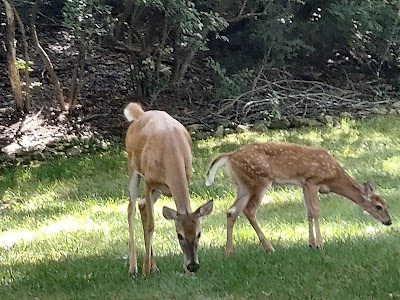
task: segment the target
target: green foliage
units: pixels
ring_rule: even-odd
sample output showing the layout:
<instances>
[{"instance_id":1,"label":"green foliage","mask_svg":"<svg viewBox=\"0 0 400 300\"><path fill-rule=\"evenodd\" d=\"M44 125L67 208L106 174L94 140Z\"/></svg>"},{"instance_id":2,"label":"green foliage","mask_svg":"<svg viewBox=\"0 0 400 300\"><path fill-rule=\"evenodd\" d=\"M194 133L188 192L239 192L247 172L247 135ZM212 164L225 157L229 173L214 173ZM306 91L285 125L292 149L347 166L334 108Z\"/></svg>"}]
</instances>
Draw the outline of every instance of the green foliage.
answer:
<instances>
[{"instance_id":1,"label":"green foliage","mask_svg":"<svg viewBox=\"0 0 400 300\"><path fill-rule=\"evenodd\" d=\"M132 65L132 77L135 89L141 95L150 96L171 83L176 83L182 78L198 52L207 51L208 45L209 33L216 33L227 26L227 22L218 13L189 0L160 1L154 0L148 1L136 0L134 1L126 1L119 17L120 19L116 26L117 38L129 49ZM164 60L173 64L168 73L159 74L163 68L162 64Z\"/></svg>"},{"instance_id":2,"label":"green foliage","mask_svg":"<svg viewBox=\"0 0 400 300\"><path fill-rule=\"evenodd\" d=\"M155 205L155 222L154 253L160 272L145 278L141 275L134 277L127 275L127 196L126 155L122 149L115 148L102 153L50 160L0 170L0 203L1 221L0 244L0 299L178 299L271 299L324 299L328 300L395 299L399 297L400 270L398 265L400 229L398 222L400 205L398 200L400 172L399 168L400 122L399 117L381 117L360 122L344 120L337 126L273 131L262 134L253 132L229 135L221 139L212 138L194 143L194 175L190 185L192 207L196 207L207 199L214 198L214 211L202 221L202 235L199 254L201 268L193 277L182 276L182 261L173 223L164 219L161 211L163 206L175 207L171 199L163 196ZM234 230L234 254L228 258L224 252L226 233L226 211L234 200L235 191L223 171L218 172L212 187L205 187L203 176L212 157L220 152L233 150L249 141L287 141L326 147L358 181L372 180L378 192L388 203L394 223L391 227L385 227L363 212L352 202L333 194L321 196L321 228L326 247L320 251L307 249L307 220L299 188L272 188L268 195L272 201L261 206L257 214L259 224L276 249L274 255L267 255L262 248L251 226L243 216L238 218ZM140 269L144 253L142 226L137 211L136 220L138 257Z\"/></svg>"},{"instance_id":3,"label":"green foliage","mask_svg":"<svg viewBox=\"0 0 400 300\"><path fill-rule=\"evenodd\" d=\"M218 77L219 80L216 88L214 93L214 97L218 99L228 98L240 95L242 93L248 90L251 78L254 78L254 71L249 69L244 69L235 74L229 75L227 74L226 69L222 67L220 63L216 61L211 58L207 58L207 66L211 68L215 73Z\"/></svg>"},{"instance_id":4,"label":"green foliage","mask_svg":"<svg viewBox=\"0 0 400 300\"><path fill-rule=\"evenodd\" d=\"M112 22L111 11L112 7L108 5L105 5L103 0L66 0L63 9L64 25L71 29L73 33L79 36L81 31L85 31L89 38L93 35L102 35L107 33Z\"/></svg>"},{"instance_id":5,"label":"green foliage","mask_svg":"<svg viewBox=\"0 0 400 300\"><path fill-rule=\"evenodd\" d=\"M260 65L267 67L280 67L293 64L301 66L305 64L324 69L328 66L328 61L338 65L360 64L377 76L396 74L400 53L398 46L400 42L400 2L392 0L334 0L330 1L312 0L308 1L292 0L267 1L263 0L248 1L206 0L197 1L183 0L134 0L126 1L82 0L58 0L54 2L58 10L63 5L64 24L78 37L84 31L89 39L94 35L101 37L115 31L114 25L120 21L122 32L119 38L126 41L127 48L131 55L137 55L132 59L134 86L150 94L169 84L175 72L176 78L184 74L186 69L180 69L181 65L188 62L190 66L198 52L204 52L221 65L209 64L215 72L219 68L225 72L222 90L227 92L215 91L219 95L232 95L242 92L245 84L242 80L251 69L256 71ZM174 64L171 77L160 75L160 61ZM17 8L21 10L23 19L27 18L31 4L24 1L15 1ZM45 0L41 9L47 11L53 2Z\"/></svg>"},{"instance_id":6,"label":"green foliage","mask_svg":"<svg viewBox=\"0 0 400 300\"><path fill-rule=\"evenodd\" d=\"M218 60L229 73L234 73L244 68L257 68L261 63L269 67L279 67L292 64L301 65L307 64L320 69L324 69L329 65L328 61L336 66L342 65L357 64L368 68L362 68L380 77L383 70L385 75L390 76L395 75L400 54L398 46L400 42L400 1L353 1L341 0L327 1L313 0L304 2L300 1L256 1L251 4L257 4L248 15L257 14L257 17L248 17L231 23L224 33L230 42L217 43L212 49L211 56ZM220 11L221 16L229 12Z\"/></svg>"},{"instance_id":7,"label":"green foliage","mask_svg":"<svg viewBox=\"0 0 400 300\"><path fill-rule=\"evenodd\" d=\"M350 26L352 38L349 46L356 56L358 60L369 65L373 73L379 76L383 63L392 66L397 65L398 58L400 54L398 47L400 40L400 1L340 1L342 2L332 4L329 10L332 14L339 17L340 23Z\"/></svg>"},{"instance_id":8,"label":"green foliage","mask_svg":"<svg viewBox=\"0 0 400 300\"><path fill-rule=\"evenodd\" d=\"M18 70L24 71L27 66L28 71L32 73L33 69L31 66L34 64L33 61L29 61L28 64L24 59L18 58L17 58L16 62L16 66ZM43 84L39 81L31 81L30 84L30 89L32 89L36 87L39 87ZM22 84L26 84L25 80ZM24 90L23 92L25 92Z\"/></svg>"},{"instance_id":9,"label":"green foliage","mask_svg":"<svg viewBox=\"0 0 400 300\"><path fill-rule=\"evenodd\" d=\"M34 64L33 63L32 61L27 62L23 59L19 58L17 58L16 62L16 66L18 70L25 70L25 68L28 68L28 71L31 72L34 70L30 67Z\"/></svg>"},{"instance_id":10,"label":"green foliage","mask_svg":"<svg viewBox=\"0 0 400 300\"><path fill-rule=\"evenodd\" d=\"M135 84L140 87L142 95L150 95L154 92L166 85L168 81L166 76L162 76L157 72L156 67L156 62L154 57L148 57L140 62L138 70L135 70L134 75Z\"/></svg>"},{"instance_id":11,"label":"green foliage","mask_svg":"<svg viewBox=\"0 0 400 300\"><path fill-rule=\"evenodd\" d=\"M165 6L165 12L174 26L177 33L177 38L176 43L180 43L184 48L190 45L194 45L198 47L203 51L208 49L206 46L207 39L204 33L213 32L217 32L223 29L227 26L227 21L216 12L212 11L204 11L198 8L195 4L195 2L184 0L177 1L169 1Z\"/></svg>"},{"instance_id":12,"label":"green foliage","mask_svg":"<svg viewBox=\"0 0 400 300\"><path fill-rule=\"evenodd\" d=\"M223 33L229 42L223 42L217 43L211 55L217 60L226 68L228 73L235 73L244 68L258 69L261 64L267 67L280 67L294 62L302 57L308 56L315 51L316 46L307 39L308 33L302 32L301 19L298 17L300 9L305 5L302 1L256 1L246 7L249 11L247 17L231 22L229 27Z\"/></svg>"},{"instance_id":13,"label":"green foliage","mask_svg":"<svg viewBox=\"0 0 400 300\"><path fill-rule=\"evenodd\" d=\"M298 34L296 34L297 26L294 22L293 8L290 3L286 3L286 6L270 2L268 9L269 14L262 18L253 19L248 22L247 27L249 31L249 42L254 45L259 45L260 52L265 55L261 57L265 64L270 66L277 67L290 63L297 57L300 52L310 53L315 49L311 46L309 46L303 38Z\"/></svg>"},{"instance_id":14,"label":"green foliage","mask_svg":"<svg viewBox=\"0 0 400 300\"><path fill-rule=\"evenodd\" d=\"M267 96L271 99L270 101L271 105L271 109L272 110L264 112L268 114L268 118L271 119L281 119L282 115L281 107L282 107L281 103L280 98L276 93L274 90L270 95L270 92Z\"/></svg>"},{"instance_id":15,"label":"green foliage","mask_svg":"<svg viewBox=\"0 0 400 300\"><path fill-rule=\"evenodd\" d=\"M164 58L177 62L188 57L191 51L207 52L210 47L210 40L214 38L224 40L211 45L211 50L207 54L219 62L229 75L244 69L256 69L261 63L270 67L278 67L294 63L302 64L307 63L321 68L326 67L328 59L335 62L349 63L352 59L357 63L364 64L379 77L384 70L393 76L398 65L400 51L397 46L400 42L400 3L396 0L373 0L369 1L353 0L311 1L291 0L268 1L262 0L250 1L204 0L200 1L180 0L132 0L123 2L98 0L65 0L49 1L43 1L42 9L46 12L53 3L58 10L63 5L64 24L76 34L83 31L87 32L89 37L93 34L101 36L109 33L115 21L130 9L132 10L131 18L124 20L126 26L125 35L132 34L133 49L139 53L140 58L138 63L152 61L153 66L157 64L157 54L161 53ZM152 90L161 80L156 73L158 68L147 68L143 65L143 70L137 68L142 74L136 74L138 81L149 80L145 84ZM24 19L28 18L31 4L25 1L13 1ZM164 26L167 26L167 38L164 44L162 34Z\"/></svg>"}]
</instances>

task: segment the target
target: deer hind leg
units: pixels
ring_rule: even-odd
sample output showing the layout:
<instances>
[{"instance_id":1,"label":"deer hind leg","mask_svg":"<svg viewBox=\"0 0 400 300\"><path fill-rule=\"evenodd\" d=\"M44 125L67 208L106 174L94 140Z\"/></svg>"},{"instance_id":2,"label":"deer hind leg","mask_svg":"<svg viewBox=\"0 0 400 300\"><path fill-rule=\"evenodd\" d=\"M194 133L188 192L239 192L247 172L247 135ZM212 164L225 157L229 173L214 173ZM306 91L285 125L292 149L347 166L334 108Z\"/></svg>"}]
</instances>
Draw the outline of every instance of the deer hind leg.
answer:
<instances>
[{"instance_id":1,"label":"deer hind leg","mask_svg":"<svg viewBox=\"0 0 400 300\"><path fill-rule=\"evenodd\" d=\"M133 172L130 177L129 186L130 200L129 198L128 213L129 235L129 273L133 274L137 274L138 270L137 265L137 260L135 242L134 225L135 207L137 195L137 190L139 182L139 176L137 172Z\"/></svg>"},{"instance_id":2,"label":"deer hind leg","mask_svg":"<svg viewBox=\"0 0 400 300\"><path fill-rule=\"evenodd\" d=\"M309 231L309 243L310 247L322 248L323 242L320 230L319 221L319 211L320 213L319 204L319 198L318 196L319 186L312 184L306 183L303 187L304 200L306 208ZM315 236L314 233L314 228L315 230Z\"/></svg>"},{"instance_id":3,"label":"deer hind leg","mask_svg":"<svg viewBox=\"0 0 400 300\"><path fill-rule=\"evenodd\" d=\"M145 240L146 240L147 230L146 231L147 221L146 201L147 200L142 198L139 202L138 205L141 217L143 230L145 236ZM150 268L151 272L158 272L159 270L157 266L156 265L153 253L153 248L151 245L151 266ZM150 198L153 204L154 206L154 204L159 197L160 195L161 194L157 191L153 191L151 194Z\"/></svg>"},{"instance_id":4,"label":"deer hind leg","mask_svg":"<svg viewBox=\"0 0 400 300\"><path fill-rule=\"evenodd\" d=\"M233 230L234 224L238 216L243 210L247 204L249 200L249 193L245 187L239 184L237 190L237 194L236 199L232 206L228 209L227 214L227 237L226 246L225 250L227 255L231 255L233 252Z\"/></svg>"},{"instance_id":5,"label":"deer hind leg","mask_svg":"<svg viewBox=\"0 0 400 300\"><path fill-rule=\"evenodd\" d=\"M146 183L146 201L140 201L139 208L141 215L143 230L145 242L145 257L143 265L143 275L147 276L151 272L156 272L158 271L153 254L153 249L152 244L154 229L154 204L160 195L157 191L152 191Z\"/></svg>"},{"instance_id":6,"label":"deer hind leg","mask_svg":"<svg viewBox=\"0 0 400 300\"><path fill-rule=\"evenodd\" d=\"M272 245L263 233L256 219L256 215L257 209L261 202L263 196L270 185L267 188L259 193L256 193L251 196L246 206L243 211L246 217L247 218L254 229L262 245L267 252L272 253L275 251L275 250Z\"/></svg>"}]
</instances>

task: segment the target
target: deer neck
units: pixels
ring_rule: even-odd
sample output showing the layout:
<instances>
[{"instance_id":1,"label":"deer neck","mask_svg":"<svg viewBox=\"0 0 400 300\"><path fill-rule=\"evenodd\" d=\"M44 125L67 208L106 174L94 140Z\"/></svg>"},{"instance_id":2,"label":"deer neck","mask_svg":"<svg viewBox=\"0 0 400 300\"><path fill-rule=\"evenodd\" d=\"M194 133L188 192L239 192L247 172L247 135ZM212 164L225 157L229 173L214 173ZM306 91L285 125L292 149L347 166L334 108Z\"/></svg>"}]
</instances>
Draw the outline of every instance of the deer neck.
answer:
<instances>
[{"instance_id":1,"label":"deer neck","mask_svg":"<svg viewBox=\"0 0 400 300\"><path fill-rule=\"evenodd\" d=\"M168 169L172 172L172 176L167 176L168 180L169 180L168 185L172 196L175 202L177 211L182 214L187 214L192 212L190 205L188 183L188 178L186 174L185 167L183 164L171 164L171 167Z\"/></svg>"},{"instance_id":2,"label":"deer neck","mask_svg":"<svg viewBox=\"0 0 400 300\"><path fill-rule=\"evenodd\" d=\"M364 198L362 197L362 193L360 185L355 182L347 173L345 173L341 175L339 179L334 181L333 183L328 186L330 186L330 190L335 193L343 196L351 200L357 204L362 204L360 203L364 202Z\"/></svg>"}]
</instances>

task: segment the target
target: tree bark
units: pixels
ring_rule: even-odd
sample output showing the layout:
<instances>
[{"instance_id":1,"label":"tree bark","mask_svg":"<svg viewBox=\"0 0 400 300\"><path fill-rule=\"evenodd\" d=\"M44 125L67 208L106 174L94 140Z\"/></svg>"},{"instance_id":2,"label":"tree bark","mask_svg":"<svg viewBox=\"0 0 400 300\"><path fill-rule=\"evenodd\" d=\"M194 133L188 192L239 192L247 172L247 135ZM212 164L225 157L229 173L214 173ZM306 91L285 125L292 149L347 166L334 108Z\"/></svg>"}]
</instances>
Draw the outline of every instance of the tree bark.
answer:
<instances>
[{"instance_id":1,"label":"tree bark","mask_svg":"<svg viewBox=\"0 0 400 300\"><path fill-rule=\"evenodd\" d=\"M176 54L173 56L175 56L176 64L174 67L173 80L171 81L175 84L180 84L183 78L186 73L188 68L194 59L199 50L199 46L192 44L186 52L182 57L183 58L178 58ZM206 38L209 31L208 29L204 28L201 33L201 35L205 38Z\"/></svg>"},{"instance_id":2,"label":"tree bark","mask_svg":"<svg viewBox=\"0 0 400 300\"><path fill-rule=\"evenodd\" d=\"M84 67L86 62L87 42L87 28L84 28L81 33L79 51L77 59L73 73L72 81L71 82L70 95L69 99L70 101L68 109L70 113L76 108L77 104L77 99L83 82L84 72Z\"/></svg>"},{"instance_id":3,"label":"tree bark","mask_svg":"<svg viewBox=\"0 0 400 300\"><path fill-rule=\"evenodd\" d=\"M24 73L24 84L25 99L23 99L24 103L24 109L28 111L31 109L30 85L31 83L29 73L29 68L30 60L29 53L28 40L26 34L25 27L15 6L13 2L9 0L8 1L14 12L14 14L16 18L19 25L22 37L24 50L24 58L25 62Z\"/></svg>"},{"instance_id":4,"label":"tree bark","mask_svg":"<svg viewBox=\"0 0 400 300\"><path fill-rule=\"evenodd\" d=\"M6 40L7 60L9 76L10 76L11 89L16 105L17 109L24 111L24 102L21 87L21 82L19 72L16 65L16 59L15 36L15 27L14 12L11 5L5 0L3 0L5 6L6 18Z\"/></svg>"},{"instance_id":5,"label":"tree bark","mask_svg":"<svg viewBox=\"0 0 400 300\"><path fill-rule=\"evenodd\" d=\"M161 51L163 51L168 37L169 21L168 17L164 15L164 19L162 31L161 39L160 43L158 47L157 56L157 61L155 71L155 72L157 75L160 69L161 69L162 53Z\"/></svg>"},{"instance_id":6,"label":"tree bark","mask_svg":"<svg viewBox=\"0 0 400 300\"><path fill-rule=\"evenodd\" d=\"M31 21L31 29L32 39L36 50L42 59L45 64L46 68L49 73L50 79L53 85L54 95L56 99L60 106L61 110L66 111L67 109L62 90L57 74L55 72L51 61L44 49L41 46L39 42L36 30L35 22L38 9L38 5L37 1L34 5L33 10Z\"/></svg>"}]
</instances>

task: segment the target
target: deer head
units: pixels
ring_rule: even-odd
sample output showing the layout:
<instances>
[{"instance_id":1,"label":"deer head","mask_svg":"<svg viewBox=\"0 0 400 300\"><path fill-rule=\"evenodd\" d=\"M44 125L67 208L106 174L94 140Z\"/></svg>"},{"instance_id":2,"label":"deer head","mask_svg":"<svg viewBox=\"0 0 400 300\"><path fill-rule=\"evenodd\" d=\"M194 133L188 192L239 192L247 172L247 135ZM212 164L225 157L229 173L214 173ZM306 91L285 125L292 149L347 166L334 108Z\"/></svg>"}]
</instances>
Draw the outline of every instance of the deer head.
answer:
<instances>
[{"instance_id":1,"label":"deer head","mask_svg":"<svg viewBox=\"0 0 400 300\"><path fill-rule=\"evenodd\" d=\"M179 213L175 210L167 207L163 207L163 216L168 220L174 220L176 229L177 237L183 254L184 262L184 268L187 273L195 272L199 269L198 250L198 245L201 234L200 217L210 214L213 208L213 201L211 200L198 208L195 212L186 214Z\"/></svg>"},{"instance_id":2,"label":"deer head","mask_svg":"<svg viewBox=\"0 0 400 300\"><path fill-rule=\"evenodd\" d=\"M392 224L391 218L387 210L387 206L385 202L379 195L375 194L374 188L370 182L365 182L362 187L362 197L364 201L361 205L369 214L384 224L388 226Z\"/></svg>"}]
</instances>

